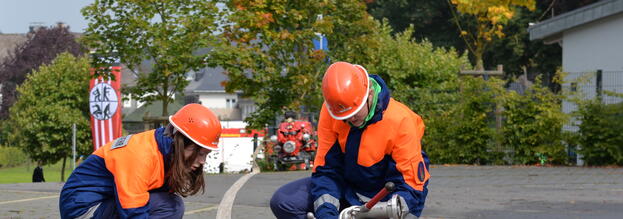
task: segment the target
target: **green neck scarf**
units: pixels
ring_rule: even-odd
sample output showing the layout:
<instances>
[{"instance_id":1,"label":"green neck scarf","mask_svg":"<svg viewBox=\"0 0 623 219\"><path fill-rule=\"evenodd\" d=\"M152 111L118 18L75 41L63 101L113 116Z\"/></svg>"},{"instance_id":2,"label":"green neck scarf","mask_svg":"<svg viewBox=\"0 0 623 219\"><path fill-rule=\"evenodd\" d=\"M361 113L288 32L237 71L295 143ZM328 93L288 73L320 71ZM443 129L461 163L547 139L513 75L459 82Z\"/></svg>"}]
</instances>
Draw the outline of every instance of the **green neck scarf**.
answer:
<instances>
[{"instance_id":1,"label":"green neck scarf","mask_svg":"<svg viewBox=\"0 0 623 219\"><path fill-rule=\"evenodd\" d=\"M370 106L368 114L364 120L364 121L361 126L357 127L358 128L362 129L373 116L374 116L376 107L378 100L379 93L380 93L382 88L381 87L378 83L377 81L372 78L369 77L369 81L370 81L372 86L374 97L373 95L372 105ZM349 123L351 126L356 127L352 125L354 124Z\"/></svg>"}]
</instances>

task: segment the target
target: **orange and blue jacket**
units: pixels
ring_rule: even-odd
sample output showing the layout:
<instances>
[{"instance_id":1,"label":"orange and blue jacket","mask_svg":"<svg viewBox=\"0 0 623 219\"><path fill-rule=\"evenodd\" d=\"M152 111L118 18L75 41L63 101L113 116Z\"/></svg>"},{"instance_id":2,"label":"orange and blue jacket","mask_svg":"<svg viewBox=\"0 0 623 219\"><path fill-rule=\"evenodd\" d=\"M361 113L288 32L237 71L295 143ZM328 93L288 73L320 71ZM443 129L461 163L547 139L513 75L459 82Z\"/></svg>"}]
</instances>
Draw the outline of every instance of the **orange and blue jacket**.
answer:
<instances>
[{"instance_id":1,"label":"orange and blue jacket","mask_svg":"<svg viewBox=\"0 0 623 219\"><path fill-rule=\"evenodd\" d=\"M170 160L169 156L172 152L172 139L164 134L164 127L144 132L119 138L98 149L74 170L62 189L59 201L59 207L62 218L75 218L82 215L90 208L107 199L115 199L119 216L123 218L148 218L148 205L150 191L168 191L165 181L165 173L168 169Z\"/></svg>"},{"instance_id":2,"label":"orange and blue jacket","mask_svg":"<svg viewBox=\"0 0 623 219\"><path fill-rule=\"evenodd\" d=\"M311 195L314 202L314 210L317 218L337 218L339 214L340 204L346 202L350 205L362 205L383 188L385 183L391 181L397 186L394 193L402 197L408 205L409 213L419 217L423 208L428 191L427 187L430 176L428 171L429 163L428 158L421 148L421 142L424 132L425 126L420 116L413 112L406 106L390 97L389 91L384 81L376 75L370 75L381 87L374 115L362 128L354 127L343 121L333 119L323 104L320 115L318 129L318 148L312 175ZM381 201L387 201L392 195L388 195Z\"/></svg>"}]
</instances>

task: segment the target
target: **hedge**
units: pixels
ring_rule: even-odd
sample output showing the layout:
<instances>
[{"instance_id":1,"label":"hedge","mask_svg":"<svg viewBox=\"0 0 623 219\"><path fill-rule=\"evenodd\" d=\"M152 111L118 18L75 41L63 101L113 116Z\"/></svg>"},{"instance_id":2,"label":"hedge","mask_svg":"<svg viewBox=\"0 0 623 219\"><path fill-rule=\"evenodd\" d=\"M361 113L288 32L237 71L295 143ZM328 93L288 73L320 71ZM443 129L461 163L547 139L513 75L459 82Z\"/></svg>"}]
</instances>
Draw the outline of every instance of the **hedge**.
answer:
<instances>
[{"instance_id":1,"label":"hedge","mask_svg":"<svg viewBox=\"0 0 623 219\"><path fill-rule=\"evenodd\" d=\"M579 105L579 121L578 142L580 146L578 153L582 155L586 165L623 165L623 103L613 104L604 104L597 100L587 101Z\"/></svg>"}]
</instances>

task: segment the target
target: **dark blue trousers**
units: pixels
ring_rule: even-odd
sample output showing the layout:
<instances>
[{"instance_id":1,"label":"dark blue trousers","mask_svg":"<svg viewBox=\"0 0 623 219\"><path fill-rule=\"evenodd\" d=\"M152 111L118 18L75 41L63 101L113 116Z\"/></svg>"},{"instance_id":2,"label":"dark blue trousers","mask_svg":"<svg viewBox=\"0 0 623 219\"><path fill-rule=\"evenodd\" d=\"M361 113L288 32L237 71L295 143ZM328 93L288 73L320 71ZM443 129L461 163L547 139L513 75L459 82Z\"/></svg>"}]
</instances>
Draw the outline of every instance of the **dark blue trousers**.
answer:
<instances>
[{"instance_id":1,"label":"dark blue trousers","mask_svg":"<svg viewBox=\"0 0 623 219\"><path fill-rule=\"evenodd\" d=\"M274 215L279 219L306 219L307 212L314 212L313 200L310 193L311 187L311 176L293 181L279 188L273 195L270 202L270 207ZM346 200L340 198L340 210L350 206Z\"/></svg>"},{"instance_id":2,"label":"dark blue trousers","mask_svg":"<svg viewBox=\"0 0 623 219\"><path fill-rule=\"evenodd\" d=\"M152 192L148 203L149 213L149 219L173 219L182 218L185 210L184 203L181 197L177 195L167 192ZM109 219L120 218L118 214L117 209L116 201L113 199L108 199L100 204L94 214L94 219Z\"/></svg>"},{"instance_id":3,"label":"dark blue trousers","mask_svg":"<svg viewBox=\"0 0 623 219\"><path fill-rule=\"evenodd\" d=\"M274 215L279 219L306 219L307 212L313 212L313 200L310 194L311 184L311 180L310 176L305 178L293 181L279 188L273 195L270 201L270 207Z\"/></svg>"}]
</instances>

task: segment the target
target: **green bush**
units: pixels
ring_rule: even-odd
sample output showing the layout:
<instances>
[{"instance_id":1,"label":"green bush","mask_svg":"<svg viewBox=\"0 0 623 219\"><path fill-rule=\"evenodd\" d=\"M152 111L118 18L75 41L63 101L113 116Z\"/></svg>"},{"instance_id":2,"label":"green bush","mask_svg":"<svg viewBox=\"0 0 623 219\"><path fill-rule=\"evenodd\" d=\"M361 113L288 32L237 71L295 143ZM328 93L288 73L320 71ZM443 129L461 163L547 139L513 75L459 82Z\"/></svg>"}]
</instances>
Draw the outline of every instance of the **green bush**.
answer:
<instances>
[{"instance_id":1,"label":"green bush","mask_svg":"<svg viewBox=\"0 0 623 219\"><path fill-rule=\"evenodd\" d=\"M606 105L597 100L593 100L580 103L578 112L580 120L578 142L581 146L577 153L582 155L586 165L623 165L623 103Z\"/></svg>"},{"instance_id":2,"label":"green bush","mask_svg":"<svg viewBox=\"0 0 623 219\"><path fill-rule=\"evenodd\" d=\"M509 91L505 93L503 100L503 105L505 109L503 114L505 119L502 131L503 134L502 143L512 151L511 156L514 164L534 164L540 162L545 162L555 164L565 164L568 160L563 143L562 127L567 121L567 115L562 112L560 103L562 96L552 92L546 87L542 86L538 78L535 84L527 89L524 95L519 94L514 91Z\"/></svg>"},{"instance_id":3,"label":"green bush","mask_svg":"<svg viewBox=\"0 0 623 219\"><path fill-rule=\"evenodd\" d=\"M437 163L482 164L498 164L502 162L503 152L497 148L495 143L496 133L493 124L494 119L490 115L494 112L495 93L499 92L502 86L501 81L493 79L489 81L485 81L481 78L463 77L458 84L460 92L456 92L448 99L454 99L454 103L442 107L442 110L436 111L424 119L427 126L427 131L424 140L424 145L432 162Z\"/></svg>"},{"instance_id":4,"label":"green bush","mask_svg":"<svg viewBox=\"0 0 623 219\"><path fill-rule=\"evenodd\" d=\"M0 145L10 145L10 143L8 141L9 135L11 131L12 124L10 124L10 120L6 119L8 120L0 120Z\"/></svg>"},{"instance_id":5,"label":"green bush","mask_svg":"<svg viewBox=\"0 0 623 219\"><path fill-rule=\"evenodd\" d=\"M419 42L412 39L413 28L409 28L404 32L393 35L390 27L384 23L377 23L379 30L374 37L380 46L371 45L367 50L365 58L358 58L361 54L350 54L342 59L348 61L361 64L366 67L369 73L380 75L387 83L392 93L392 97L408 106L415 112L423 117L426 127L426 131L423 142L424 149L434 163L486 163L491 158L487 152L493 133L488 127L486 113L490 96L486 97L479 97L478 79L467 79L466 86L475 86L466 90L471 99L466 101L459 101L464 99L463 94L459 93L459 80L458 73L462 66L470 66L466 54L461 56L453 49L436 48L426 40Z\"/></svg>"},{"instance_id":6,"label":"green bush","mask_svg":"<svg viewBox=\"0 0 623 219\"><path fill-rule=\"evenodd\" d=\"M440 92L420 90L419 94L425 102L421 104L436 103L428 105L424 113L427 129L424 141L424 145L431 159L435 163L484 164L503 164L508 162L515 164L532 164L540 162L555 164L566 164L568 159L563 143L562 127L567 120L567 115L562 112L560 105L562 96L552 92L546 87L541 86L539 81L527 90L526 94L522 95L504 88L501 80L493 79L486 81L481 78L463 77L457 85L459 92ZM504 108L501 115L504 119L500 130L496 130L495 115L497 105Z\"/></svg>"},{"instance_id":7,"label":"green bush","mask_svg":"<svg viewBox=\"0 0 623 219\"><path fill-rule=\"evenodd\" d=\"M493 78L487 81L479 77L459 76L458 72L463 68L470 68L466 54L460 55L453 49L436 48L426 40L417 42L411 38L414 29L409 28L403 32L392 35L392 30L385 22L377 23L378 32L372 35L371 43L362 51L347 53L332 59L352 62L364 65L370 74L379 74L387 83L392 93L392 97L408 106L422 117L426 126L426 132L423 141L423 149L428 153L432 163L485 164L494 164L513 163L530 164L543 160L550 163L559 164L565 163L566 156L562 140L561 128L566 120L560 108L560 96L554 94L544 87L536 85L525 96L504 90L503 81ZM508 110L501 115L507 119L500 130L496 129L495 115L496 107L504 107ZM510 157L510 161L505 160Z\"/></svg>"},{"instance_id":8,"label":"green bush","mask_svg":"<svg viewBox=\"0 0 623 219\"><path fill-rule=\"evenodd\" d=\"M27 163L29 160L28 156L21 150L19 148L13 147L0 146L0 167L4 168L17 166L21 164Z\"/></svg>"},{"instance_id":9,"label":"green bush","mask_svg":"<svg viewBox=\"0 0 623 219\"><path fill-rule=\"evenodd\" d=\"M256 163L262 172L273 171L273 164L271 160L270 161L270 156L266 156L265 158L261 159L259 159L259 158L255 160L256 162Z\"/></svg>"},{"instance_id":10,"label":"green bush","mask_svg":"<svg viewBox=\"0 0 623 219\"><path fill-rule=\"evenodd\" d=\"M418 113L422 113L430 108L434 108L440 102L423 102L420 92L428 92L436 94L442 94L450 90L456 92L456 83L458 79L458 73L462 66L469 66L469 62L465 53L462 57L453 49L435 48L429 41L425 40L418 42L411 38L414 31L412 27L408 28L402 33L391 35L391 28L385 24L381 24L377 39L382 46L374 49L370 54L372 57L369 62L362 63L367 69L369 73L379 75L385 80L392 93L392 97L406 104Z\"/></svg>"}]
</instances>

